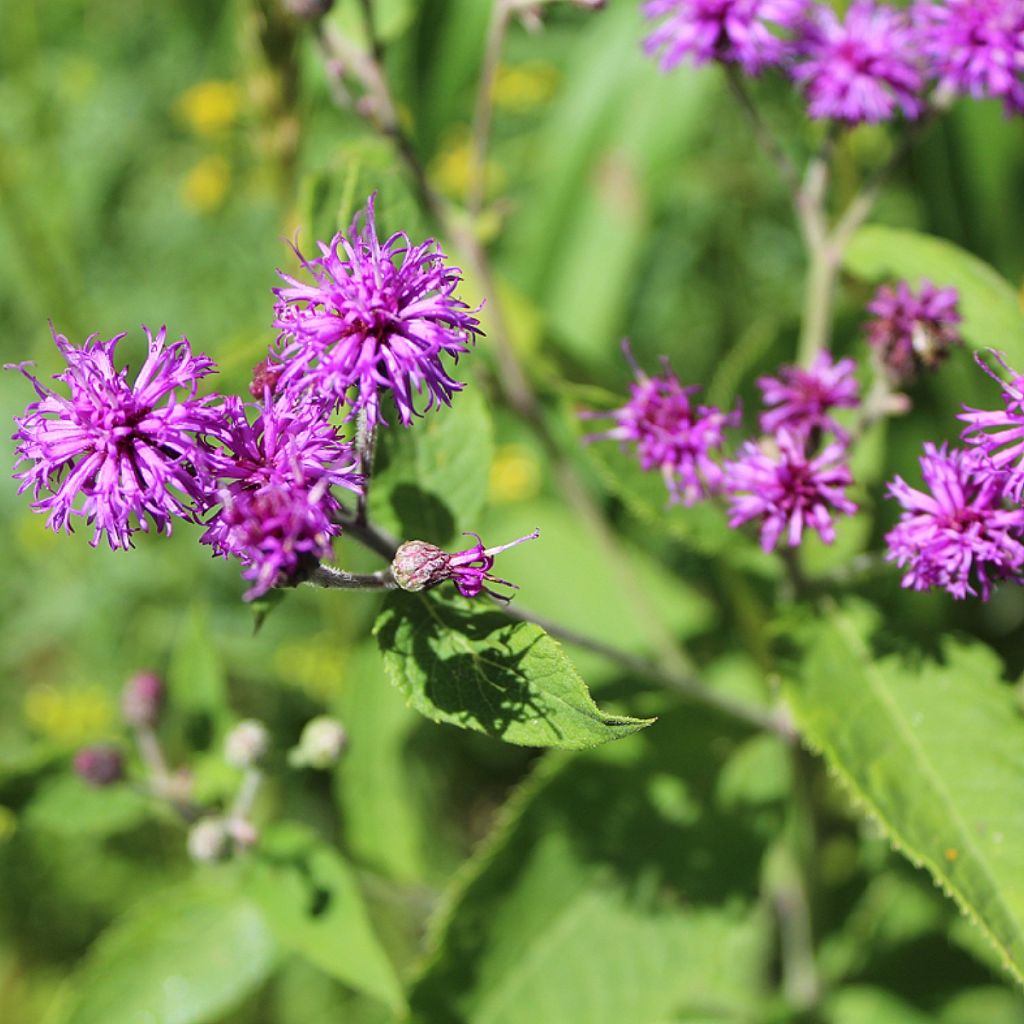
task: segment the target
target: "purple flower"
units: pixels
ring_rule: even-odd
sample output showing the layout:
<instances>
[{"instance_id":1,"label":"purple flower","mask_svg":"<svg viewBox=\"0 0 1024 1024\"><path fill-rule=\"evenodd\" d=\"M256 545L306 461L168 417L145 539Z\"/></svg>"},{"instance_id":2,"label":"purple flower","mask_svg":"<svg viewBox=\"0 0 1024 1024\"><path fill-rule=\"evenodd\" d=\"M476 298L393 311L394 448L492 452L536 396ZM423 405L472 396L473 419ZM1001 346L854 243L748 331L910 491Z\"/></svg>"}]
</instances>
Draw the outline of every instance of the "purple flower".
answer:
<instances>
[{"instance_id":1,"label":"purple flower","mask_svg":"<svg viewBox=\"0 0 1024 1024\"><path fill-rule=\"evenodd\" d=\"M711 455L723 445L725 428L739 424L739 412L725 413L714 407L695 404L690 398L699 388L682 386L666 358L662 360L663 374L649 378L636 364L628 347L624 344L624 351L638 379L630 387L631 397L624 406L609 413L584 413L585 418L612 418L615 424L610 430L584 437L583 441L612 440L635 443L642 468L646 470L659 469L672 500L691 505L699 499L717 493L720 489L722 474L721 468Z\"/></svg>"},{"instance_id":2,"label":"purple flower","mask_svg":"<svg viewBox=\"0 0 1024 1024\"><path fill-rule=\"evenodd\" d=\"M295 396L311 394L340 406L352 387L350 418L363 409L372 423L386 424L380 405L381 391L391 391L402 425L408 425L417 414L413 396L427 392L426 409L451 402L452 395L464 386L450 377L442 362L442 353L457 359L481 333L475 312L453 294L462 281L460 269L446 265L444 254L433 239L414 246L405 234L396 233L382 243L377 237L374 215L374 196L369 197L361 230L355 222L347 237L339 232L328 245L319 243L321 257L301 261L313 281L309 285L279 271L289 287L276 289L275 326L281 330L280 349L274 359L283 366L274 386Z\"/></svg>"},{"instance_id":3,"label":"purple flower","mask_svg":"<svg viewBox=\"0 0 1024 1024\"><path fill-rule=\"evenodd\" d=\"M851 516L858 507L843 495L843 489L853 482L846 460L846 449L840 444L829 445L812 459L807 457L805 437L784 428L774 438L773 450L753 441L744 442L739 459L725 464L725 487L730 496L729 525L734 528L754 519L761 520L760 539L764 551L773 550L784 530L790 547L800 545L804 526L813 528L827 545L835 539L830 508Z\"/></svg>"},{"instance_id":4,"label":"purple flower","mask_svg":"<svg viewBox=\"0 0 1024 1024\"><path fill-rule=\"evenodd\" d=\"M999 353L993 351L992 356L1012 377L1007 383L988 367L980 355L975 356L978 363L1001 386L1004 409L985 411L967 408L957 417L970 425L962 432L962 439L977 447L997 470L1006 472L1005 488L1008 497L1018 503L1024 500L1024 377L1008 366Z\"/></svg>"},{"instance_id":5,"label":"purple flower","mask_svg":"<svg viewBox=\"0 0 1024 1024\"><path fill-rule=\"evenodd\" d=\"M779 63L789 54L791 45L778 31L794 29L804 18L809 0L648 0L641 7L646 18L664 20L644 42L645 52L652 55L661 52L660 68L668 72L689 56L696 66L713 60L738 64L749 74L755 74L765 66Z\"/></svg>"},{"instance_id":6,"label":"purple flower","mask_svg":"<svg viewBox=\"0 0 1024 1024\"><path fill-rule=\"evenodd\" d=\"M916 295L907 281L900 281L894 287L882 286L866 308L876 316L867 325L868 341L893 381L913 380L919 367L934 368L946 357L950 348L962 342L958 329L961 318L958 309L959 296L955 288L936 288L929 280L923 280Z\"/></svg>"},{"instance_id":7,"label":"purple flower","mask_svg":"<svg viewBox=\"0 0 1024 1024\"><path fill-rule=\"evenodd\" d=\"M242 576L254 583L244 597L249 601L276 585L293 580L308 563L331 555L331 539L342 531L337 519L342 507L330 489L336 485L360 494L363 485L352 450L329 422L324 408L308 403L295 405L286 397L264 405L251 425L241 399L230 397L224 400L221 440L223 447L211 456L220 483L216 498L221 507L210 519L201 540L221 556L236 555L246 568Z\"/></svg>"},{"instance_id":8,"label":"purple flower","mask_svg":"<svg viewBox=\"0 0 1024 1024\"><path fill-rule=\"evenodd\" d=\"M215 371L215 363L204 355L194 355L186 338L167 345L165 327L154 337L145 326L149 353L133 384L128 383L128 369L115 369L114 352L124 333L106 341L93 334L80 349L70 344L65 336L54 333L55 342L69 367L53 377L67 386L69 398L42 385L23 365L17 367L33 384L39 397L16 422L19 464L29 463L14 475L21 481L19 493L32 489L34 511L48 513L47 526L72 533L71 516L83 516L96 529L90 543L95 547L104 533L112 549L130 547L133 533L148 532L150 519L158 531L170 534L173 516L193 521L206 500L208 486L198 436L216 426L217 414L208 406L212 398L196 398L198 381Z\"/></svg>"},{"instance_id":9,"label":"purple flower","mask_svg":"<svg viewBox=\"0 0 1024 1024\"><path fill-rule=\"evenodd\" d=\"M943 586L957 599L979 592L983 600L989 597L992 582L1018 572L1024 564L1024 544L1020 543L1024 526L1024 510L1005 508L1007 475L996 470L981 452L938 448L928 442L920 462L924 481L931 493L915 490L899 477L889 484L888 494L899 502L904 510L897 525L886 535L887 559L907 569L902 584L917 590Z\"/></svg>"},{"instance_id":10,"label":"purple flower","mask_svg":"<svg viewBox=\"0 0 1024 1024\"><path fill-rule=\"evenodd\" d=\"M123 780L125 775L123 755L117 747L109 744L97 744L80 749L75 755L72 762L73 771L82 780L97 788L105 787Z\"/></svg>"},{"instance_id":11,"label":"purple flower","mask_svg":"<svg viewBox=\"0 0 1024 1024\"><path fill-rule=\"evenodd\" d=\"M922 48L930 60L933 72L944 89L978 98L990 97L1002 99L1007 113L1024 113L1024 4L1019 0L947 0L939 3L922 2L914 5L914 19L919 28Z\"/></svg>"},{"instance_id":12,"label":"purple flower","mask_svg":"<svg viewBox=\"0 0 1024 1024\"><path fill-rule=\"evenodd\" d=\"M854 377L856 365L852 359L846 358L834 363L830 354L822 350L810 370L794 365L781 367L778 377L763 376L757 382L765 405L772 407L760 415L761 429L766 433L774 433L784 428L806 437L814 430L831 430L840 438L845 438L845 433L827 413L834 408L856 408L859 404L857 383Z\"/></svg>"},{"instance_id":13,"label":"purple flower","mask_svg":"<svg viewBox=\"0 0 1024 1024\"><path fill-rule=\"evenodd\" d=\"M917 118L924 108L919 96L924 84L919 67L919 57L914 45L915 37L903 12L893 7L875 4L869 0L855 0L842 21L832 9L822 4L815 5L800 42L800 52L791 73L794 80L803 85L809 100L809 113L812 118L830 118L852 124L889 120L900 110L909 119Z\"/></svg>"}]
</instances>

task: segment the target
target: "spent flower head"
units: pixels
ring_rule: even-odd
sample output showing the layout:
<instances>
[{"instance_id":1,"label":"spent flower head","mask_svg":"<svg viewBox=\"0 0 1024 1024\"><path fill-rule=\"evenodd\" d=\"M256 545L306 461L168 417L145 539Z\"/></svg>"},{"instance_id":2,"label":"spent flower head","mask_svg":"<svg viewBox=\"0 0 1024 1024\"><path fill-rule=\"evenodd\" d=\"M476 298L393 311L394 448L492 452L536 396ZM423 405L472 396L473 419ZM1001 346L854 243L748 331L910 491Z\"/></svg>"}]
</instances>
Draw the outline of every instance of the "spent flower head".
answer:
<instances>
[{"instance_id":1,"label":"spent flower head","mask_svg":"<svg viewBox=\"0 0 1024 1024\"><path fill-rule=\"evenodd\" d=\"M354 223L347 235L338 233L329 244L319 243L320 256L308 260L298 255L311 283L280 272L288 286L277 289L275 326L281 330L280 347L271 360L281 367L274 386L297 396L312 394L338 407L350 397L350 416L363 410L371 424L385 424L380 395L390 391L403 426L417 416L416 397L426 392L426 409L451 404L452 396L464 386L449 375L441 356L458 359L481 334L476 312L454 294L463 280L459 269L449 265L437 242L431 239L415 246L404 233L395 233L382 242L377 236L373 195L367 202L363 224Z\"/></svg>"},{"instance_id":2,"label":"spent flower head","mask_svg":"<svg viewBox=\"0 0 1024 1024\"><path fill-rule=\"evenodd\" d=\"M1024 501L1024 376L1008 366L1000 353L992 351L992 358L1011 376L1009 381L1003 379L990 368L981 354L975 356L977 363L1001 386L1004 405L1002 409L987 411L967 408L957 417L968 424L961 437L982 453L995 469L1006 472L1005 486L1007 495L1015 502Z\"/></svg>"},{"instance_id":3,"label":"spent flower head","mask_svg":"<svg viewBox=\"0 0 1024 1024\"><path fill-rule=\"evenodd\" d=\"M866 308L876 316L866 324L868 342L891 380L898 382L912 380L920 368L935 369L953 347L962 343L958 328L961 318L958 308L959 295L955 288L938 288L925 278L915 293L907 281L898 281L895 286L881 286Z\"/></svg>"},{"instance_id":4,"label":"spent flower head","mask_svg":"<svg viewBox=\"0 0 1024 1024\"><path fill-rule=\"evenodd\" d=\"M662 21L643 43L647 54L659 54L661 69L668 72L688 57L696 66L713 61L739 65L747 74L755 74L766 66L780 63L790 54L791 44L784 34L796 28L803 21L809 0L648 0L641 7L646 19Z\"/></svg>"},{"instance_id":5,"label":"spent flower head","mask_svg":"<svg viewBox=\"0 0 1024 1024\"><path fill-rule=\"evenodd\" d=\"M734 528L753 520L760 521L760 541L764 551L772 551L784 532L789 547L800 545L805 526L814 529L827 545L834 540L833 512L853 515L858 507L844 495L844 489L853 483L844 446L835 442L812 458L807 455L807 437L783 427L774 437L760 442L748 441L741 447L738 458L725 464L725 487L730 499L729 525Z\"/></svg>"},{"instance_id":6,"label":"spent flower head","mask_svg":"<svg viewBox=\"0 0 1024 1024\"><path fill-rule=\"evenodd\" d=\"M154 336L144 326L149 352L133 383L128 380L129 370L115 368L115 350L124 333L106 341L93 334L79 348L54 331L54 340L69 367L53 378L67 387L67 397L45 386L23 365L16 367L32 382L38 396L22 417L16 417L19 493L31 490L34 510L48 514L47 524L52 530L72 532L72 518L79 515L95 528L93 546L105 535L111 549L130 547L135 532L149 532L150 522L158 531L170 534L174 517L193 521L207 501L208 485L202 448L197 438L216 427L217 415L210 406L211 398L197 398L198 381L215 371L215 363L204 355L194 355L186 338L167 344L165 327Z\"/></svg>"},{"instance_id":7,"label":"spent flower head","mask_svg":"<svg viewBox=\"0 0 1024 1024\"><path fill-rule=\"evenodd\" d=\"M477 597L482 591L499 600L507 601L511 598L489 589L485 584L490 583L518 589L516 585L490 573L497 555L519 544L539 537L539 529L529 534L493 548L485 548L479 536L473 533L466 534L476 538L477 543L464 551L451 554L429 543L418 540L407 541L398 548L391 566L392 577L401 589L413 592L429 589L449 579L453 581L461 594L466 597Z\"/></svg>"},{"instance_id":8,"label":"spent flower head","mask_svg":"<svg viewBox=\"0 0 1024 1024\"><path fill-rule=\"evenodd\" d=\"M144 672L136 675L127 682L121 694L121 707L122 717L126 724L135 728L152 728L157 725L166 697L165 687L159 676L149 672Z\"/></svg>"},{"instance_id":9,"label":"spent flower head","mask_svg":"<svg viewBox=\"0 0 1024 1024\"><path fill-rule=\"evenodd\" d=\"M211 545L216 555L238 557L245 567L243 576L254 584L244 597L252 600L274 586L294 580L311 561L331 556L331 539L342 531L337 521L342 506L330 488L337 486L359 494L363 485L351 447L328 420L326 409L309 402L295 405L286 394L272 402L267 400L250 424L246 405L233 396L224 400L218 449L209 456L219 481L215 497L220 507L208 520L201 542Z\"/></svg>"},{"instance_id":10,"label":"spent flower head","mask_svg":"<svg viewBox=\"0 0 1024 1024\"><path fill-rule=\"evenodd\" d=\"M725 441L725 428L739 425L739 411L726 413L716 407L696 404L692 398L700 388L694 386L684 387L673 372L667 358L663 360L663 373L650 377L634 361L628 346L624 344L624 351L636 374L636 380L630 387L630 398L625 405L609 413L583 413L584 418L611 418L615 423L611 429L586 436L583 441L616 440L623 444L635 444L642 469L660 471L672 500L691 505L699 499L719 493L723 472L715 457Z\"/></svg>"},{"instance_id":11,"label":"spent flower head","mask_svg":"<svg viewBox=\"0 0 1024 1024\"><path fill-rule=\"evenodd\" d=\"M229 764L238 768L253 768L264 759L270 747L270 735L265 725L254 719L246 719L237 723L227 734L224 741L224 757Z\"/></svg>"},{"instance_id":12,"label":"spent flower head","mask_svg":"<svg viewBox=\"0 0 1024 1024\"><path fill-rule=\"evenodd\" d=\"M922 48L929 60L932 73L946 91L978 97L1002 99L1007 114L1024 112L1024 2L1020 0L940 0L940 2L918 2L913 9L913 17L918 29Z\"/></svg>"},{"instance_id":13,"label":"spent flower head","mask_svg":"<svg viewBox=\"0 0 1024 1024\"><path fill-rule=\"evenodd\" d=\"M958 599L977 594L986 601L994 581L1017 575L1024 564L1024 510L1006 507L1008 474L995 469L983 453L973 450L952 450L926 442L920 463L927 492L910 487L899 475L888 485L888 495L899 502L903 510L898 523L886 536L887 558L906 570L902 585L919 591L941 586Z\"/></svg>"},{"instance_id":14,"label":"spent flower head","mask_svg":"<svg viewBox=\"0 0 1024 1024\"><path fill-rule=\"evenodd\" d=\"M835 362L828 351L821 351L810 369L794 365L782 366L777 377L763 376L757 382L765 406L770 407L760 415L761 429L767 433L774 433L784 428L805 436L816 430L830 430L842 439L847 435L828 413L834 408L856 408L859 404L857 381L854 376L856 365L852 359L845 358Z\"/></svg>"},{"instance_id":15,"label":"spent flower head","mask_svg":"<svg viewBox=\"0 0 1024 1024\"><path fill-rule=\"evenodd\" d=\"M842 20L829 6L816 4L801 36L797 60L790 72L794 80L803 86L809 102L809 115L813 118L825 118L852 124L891 120L899 110L909 119L916 119L924 111L920 95L924 85L915 37L905 13L900 9L866 0L854 0Z\"/></svg>"}]
</instances>

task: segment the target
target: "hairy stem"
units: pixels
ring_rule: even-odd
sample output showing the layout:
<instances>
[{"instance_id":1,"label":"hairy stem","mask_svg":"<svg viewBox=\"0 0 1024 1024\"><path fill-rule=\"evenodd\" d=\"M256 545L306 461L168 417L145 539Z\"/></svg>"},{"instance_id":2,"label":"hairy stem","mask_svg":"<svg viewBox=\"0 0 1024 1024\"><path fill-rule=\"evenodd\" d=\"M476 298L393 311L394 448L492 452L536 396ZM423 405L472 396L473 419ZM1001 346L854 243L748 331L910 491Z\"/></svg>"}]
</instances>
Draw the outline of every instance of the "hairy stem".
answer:
<instances>
[{"instance_id":1,"label":"hairy stem","mask_svg":"<svg viewBox=\"0 0 1024 1024\"><path fill-rule=\"evenodd\" d=\"M366 590L388 590L398 588L389 569L367 574L359 574L349 573L321 562L311 573L305 582L314 586L331 589Z\"/></svg>"},{"instance_id":2,"label":"hairy stem","mask_svg":"<svg viewBox=\"0 0 1024 1024\"><path fill-rule=\"evenodd\" d=\"M376 447L377 427L375 423L371 423L365 408L360 408L357 418L355 449L359 464L359 471L363 478L363 491L358 495L355 522L365 525L367 518L367 508Z\"/></svg>"},{"instance_id":3,"label":"hairy stem","mask_svg":"<svg viewBox=\"0 0 1024 1024\"><path fill-rule=\"evenodd\" d=\"M508 27L511 13L507 0L494 0L487 34L475 104L472 130L469 181L466 199L467 210L474 220L479 214L485 199L487 155L493 109L493 92L502 48Z\"/></svg>"}]
</instances>

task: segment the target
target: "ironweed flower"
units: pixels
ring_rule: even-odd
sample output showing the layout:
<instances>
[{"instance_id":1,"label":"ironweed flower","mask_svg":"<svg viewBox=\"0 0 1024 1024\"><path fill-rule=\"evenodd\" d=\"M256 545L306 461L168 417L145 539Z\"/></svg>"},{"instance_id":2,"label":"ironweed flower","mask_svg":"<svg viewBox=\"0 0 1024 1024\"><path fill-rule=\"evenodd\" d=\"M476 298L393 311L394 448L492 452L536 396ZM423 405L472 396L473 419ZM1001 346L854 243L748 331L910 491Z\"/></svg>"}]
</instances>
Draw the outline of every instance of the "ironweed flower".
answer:
<instances>
[{"instance_id":1,"label":"ironweed flower","mask_svg":"<svg viewBox=\"0 0 1024 1024\"><path fill-rule=\"evenodd\" d=\"M900 281L894 287L884 286L878 289L867 308L876 317L867 323L867 339L889 376L895 381L912 380L921 366L932 370L945 358L952 347L962 343L958 328L961 318L958 308L959 295L955 288L938 288L925 278L915 294L907 281Z\"/></svg>"},{"instance_id":2,"label":"ironweed flower","mask_svg":"<svg viewBox=\"0 0 1024 1024\"><path fill-rule=\"evenodd\" d=\"M207 487L202 450L196 438L215 427L218 415L210 407L211 398L197 398L197 382L215 371L215 363L204 355L194 355L186 338L167 344L163 326L155 336L144 326L149 352L133 384L128 381L128 368L118 370L114 364L115 350L124 333L106 341L93 334L78 348L54 331L54 340L69 367L53 377L68 389L68 398L43 385L23 364L16 367L33 384L39 399L28 406L25 415L15 419L18 462L19 493L32 491L34 510L48 514L47 527L72 533L72 517L81 516L96 529L90 543L95 547L104 534L112 550L130 547L135 532L149 532L150 521L157 531L170 535L174 516L193 521L206 502Z\"/></svg>"},{"instance_id":3,"label":"ironweed flower","mask_svg":"<svg viewBox=\"0 0 1024 1024\"><path fill-rule=\"evenodd\" d=\"M929 59L933 75L939 79L940 87L959 94L968 94L976 98L997 98L1002 100L1007 114L1024 112L1024 3L1019 0L945 0L936 3L928 2L917 3L913 9L913 17L918 26L922 49Z\"/></svg>"},{"instance_id":4,"label":"ironweed flower","mask_svg":"<svg viewBox=\"0 0 1024 1024\"><path fill-rule=\"evenodd\" d=\"M630 399L624 406L609 413L584 413L582 417L592 419L611 418L614 422L612 429L583 437L585 443L608 439L635 445L642 469L661 471L671 500L691 505L700 499L720 492L722 469L712 456L723 446L725 428L739 425L739 411L726 413L712 406L696 405L691 398L700 388L682 386L665 357L662 361L663 373L650 377L636 364L628 347L624 342L624 352L636 375L636 381L630 387Z\"/></svg>"},{"instance_id":5,"label":"ironweed flower","mask_svg":"<svg viewBox=\"0 0 1024 1024\"><path fill-rule=\"evenodd\" d=\"M500 600L508 602L511 598L489 589L484 583L498 584L518 590L516 585L490 573L497 555L519 544L539 537L539 529L503 545L485 549L479 536L473 533L465 534L476 538L477 543L467 550L450 554L431 544L417 540L407 541L400 546L391 565L392 576L401 589L413 592L429 589L449 579L453 581L461 594L466 597L476 597L483 591Z\"/></svg>"},{"instance_id":6,"label":"ironweed flower","mask_svg":"<svg viewBox=\"0 0 1024 1024\"><path fill-rule=\"evenodd\" d=\"M667 73L688 57L697 66L713 60L740 65L747 74L755 74L766 66L781 63L791 50L791 43L779 32L793 29L803 20L809 0L649 0L641 6L643 14L650 20L665 19L644 42L644 51L651 55L660 54L660 68Z\"/></svg>"},{"instance_id":7,"label":"ironweed flower","mask_svg":"<svg viewBox=\"0 0 1024 1024\"><path fill-rule=\"evenodd\" d=\"M729 525L734 528L753 520L760 520L760 543L765 552L773 550L784 531L789 547L799 546L805 526L814 529L826 544L832 543L835 534L831 509L851 516L858 507L843 494L844 488L853 482L846 460L846 448L837 443L828 446L812 459L806 454L806 437L784 428L767 444L748 440L741 448L738 459L725 464L725 488L730 497Z\"/></svg>"},{"instance_id":8,"label":"ironweed flower","mask_svg":"<svg viewBox=\"0 0 1024 1024\"><path fill-rule=\"evenodd\" d=\"M901 585L918 591L941 586L959 600L978 593L984 601L988 599L993 581L1018 573L1024 564L1024 509L1006 509L1007 475L995 469L983 453L972 450L952 450L926 442L920 464L928 492L913 489L898 475L888 486L888 494L904 508L897 525L886 535L887 559L906 569Z\"/></svg>"},{"instance_id":9,"label":"ironweed flower","mask_svg":"<svg viewBox=\"0 0 1024 1024\"><path fill-rule=\"evenodd\" d=\"M1001 385L1004 408L1000 410L984 411L967 408L957 417L968 424L961 436L983 454L995 469L1006 473L1005 489L1007 494L1015 503L1024 500L1024 377L1007 365L1001 354L994 351L990 354L1011 376L1009 383L999 377L985 362L979 353L975 357L980 367Z\"/></svg>"},{"instance_id":10,"label":"ironweed flower","mask_svg":"<svg viewBox=\"0 0 1024 1024\"><path fill-rule=\"evenodd\" d=\"M833 408L855 408L859 405L858 386L854 376L856 365L852 359L844 358L835 363L828 352L821 351L810 370L794 365L782 366L777 377L763 376L757 382L765 405L771 407L760 415L761 430L767 433L774 433L782 429L788 429L806 437L814 430L830 430L843 440L847 435L828 414Z\"/></svg>"},{"instance_id":11,"label":"ironweed flower","mask_svg":"<svg viewBox=\"0 0 1024 1024\"><path fill-rule=\"evenodd\" d=\"M215 500L221 506L209 520L200 542L211 545L216 555L238 557L245 567L242 575L254 584L244 597L249 601L276 585L293 579L308 562L331 555L331 539L342 530L336 521L342 507L330 489L335 485L360 494L362 483L351 448L328 421L325 409L312 403L294 404L286 396L263 405L253 423L249 424L245 405L236 397L225 398L219 439L223 446L210 456L219 482Z\"/></svg>"},{"instance_id":12,"label":"ironweed flower","mask_svg":"<svg viewBox=\"0 0 1024 1024\"><path fill-rule=\"evenodd\" d=\"M813 9L801 36L797 60L790 72L794 80L803 85L809 102L808 113L813 118L828 118L852 124L890 120L900 111L911 120L922 114L923 105L919 95L924 85L913 33L903 11L893 7L877 5L870 0L855 0L842 21L830 7L818 3Z\"/></svg>"},{"instance_id":13,"label":"ironweed flower","mask_svg":"<svg viewBox=\"0 0 1024 1024\"><path fill-rule=\"evenodd\" d=\"M295 250L313 283L305 283L279 271L288 286L276 289L275 325L282 332L274 361L282 366L274 387L296 396L311 394L338 406L345 402L351 388L350 417L363 410L372 424L387 425L381 407L381 392L391 392L402 424L407 426L417 414L415 396L426 392L426 410L451 403L452 396L464 386L450 377L440 358L442 354L458 359L482 333L474 311L454 295L462 280L460 269L446 264L444 254L434 239L415 246L404 233L396 233L381 243L376 232L373 195L368 199L362 228L356 220L346 235L338 233L328 246L319 242L320 256L307 261Z\"/></svg>"}]
</instances>

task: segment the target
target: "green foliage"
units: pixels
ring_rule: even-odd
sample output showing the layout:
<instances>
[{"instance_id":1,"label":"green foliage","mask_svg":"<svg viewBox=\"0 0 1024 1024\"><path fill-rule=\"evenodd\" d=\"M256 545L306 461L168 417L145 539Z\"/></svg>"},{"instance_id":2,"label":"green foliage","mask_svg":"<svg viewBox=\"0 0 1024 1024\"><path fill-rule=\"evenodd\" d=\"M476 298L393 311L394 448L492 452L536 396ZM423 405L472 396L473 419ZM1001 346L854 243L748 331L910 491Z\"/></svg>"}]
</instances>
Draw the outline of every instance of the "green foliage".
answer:
<instances>
[{"instance_id":1,"label":"green foliage","mask_svg":"<svg viewBox=\"0 0 1024 1024\"><path fill-rule=\"evenodd\" d=\"M845 267L855 275L871 282L906 278L916 285L924 277L939 287L955 287L959 293L963 336L972 347L983 349L991 347L1003 350L1011 364L1024 364L1024 312L1019 294L991 266L971 253L946 240L918 232L872 223L860 229L853 238L844 256Z\"/></svg>"},{"instance_id":2,"label":"green foliage","mask_svg":"<svg viewBox=\"0 0 1024 1024\"><path fill-rule=\"evenodd\" d=\"M506 616L475 601L432 593L416 594L395 593L389 597L373 629L389 676L404 694L410 706L432 720L488 734L517 745L574 749L586 748L625 736L651 724L651 720L606 714L597 707L560 645L535 624L510 621Z\"/></svg>"},{"instance_id":3,"label":"green foliage","mask_svg":"<svg viewBox=\"0 0 1024 1024\"><path fill-rule=\"evenodd\" d=\"M863 614L836 608L813 627L810 648L799 678L789 689L794 708L808 742L820 752L866 810L877 819L900 850L916 864L923 865L997 947L1007 971L1024 980L1024 814L1018 796L1024 781L1024 725L1012 691L1000 681L1001 666L990 650L979 645L945 641L940 662L903 659L895 655L876 660L862 637L868 624Z\"/></svg>"},{"instance_id":4,"label":"green foliage","mask_svg":"<svg viewBox=\"0 0 1024 1024\"><path fill-rule=\"evenodd\" d=\"M267 979L279 955L272 933L255 903L240 893L231 873L219 873L152 894L112 927L97 943L77 978L78 999L66 1024L137 1024L142 1020L158 1024L207 1024L238 1003Z\"/></svg>"}]
</instances>

